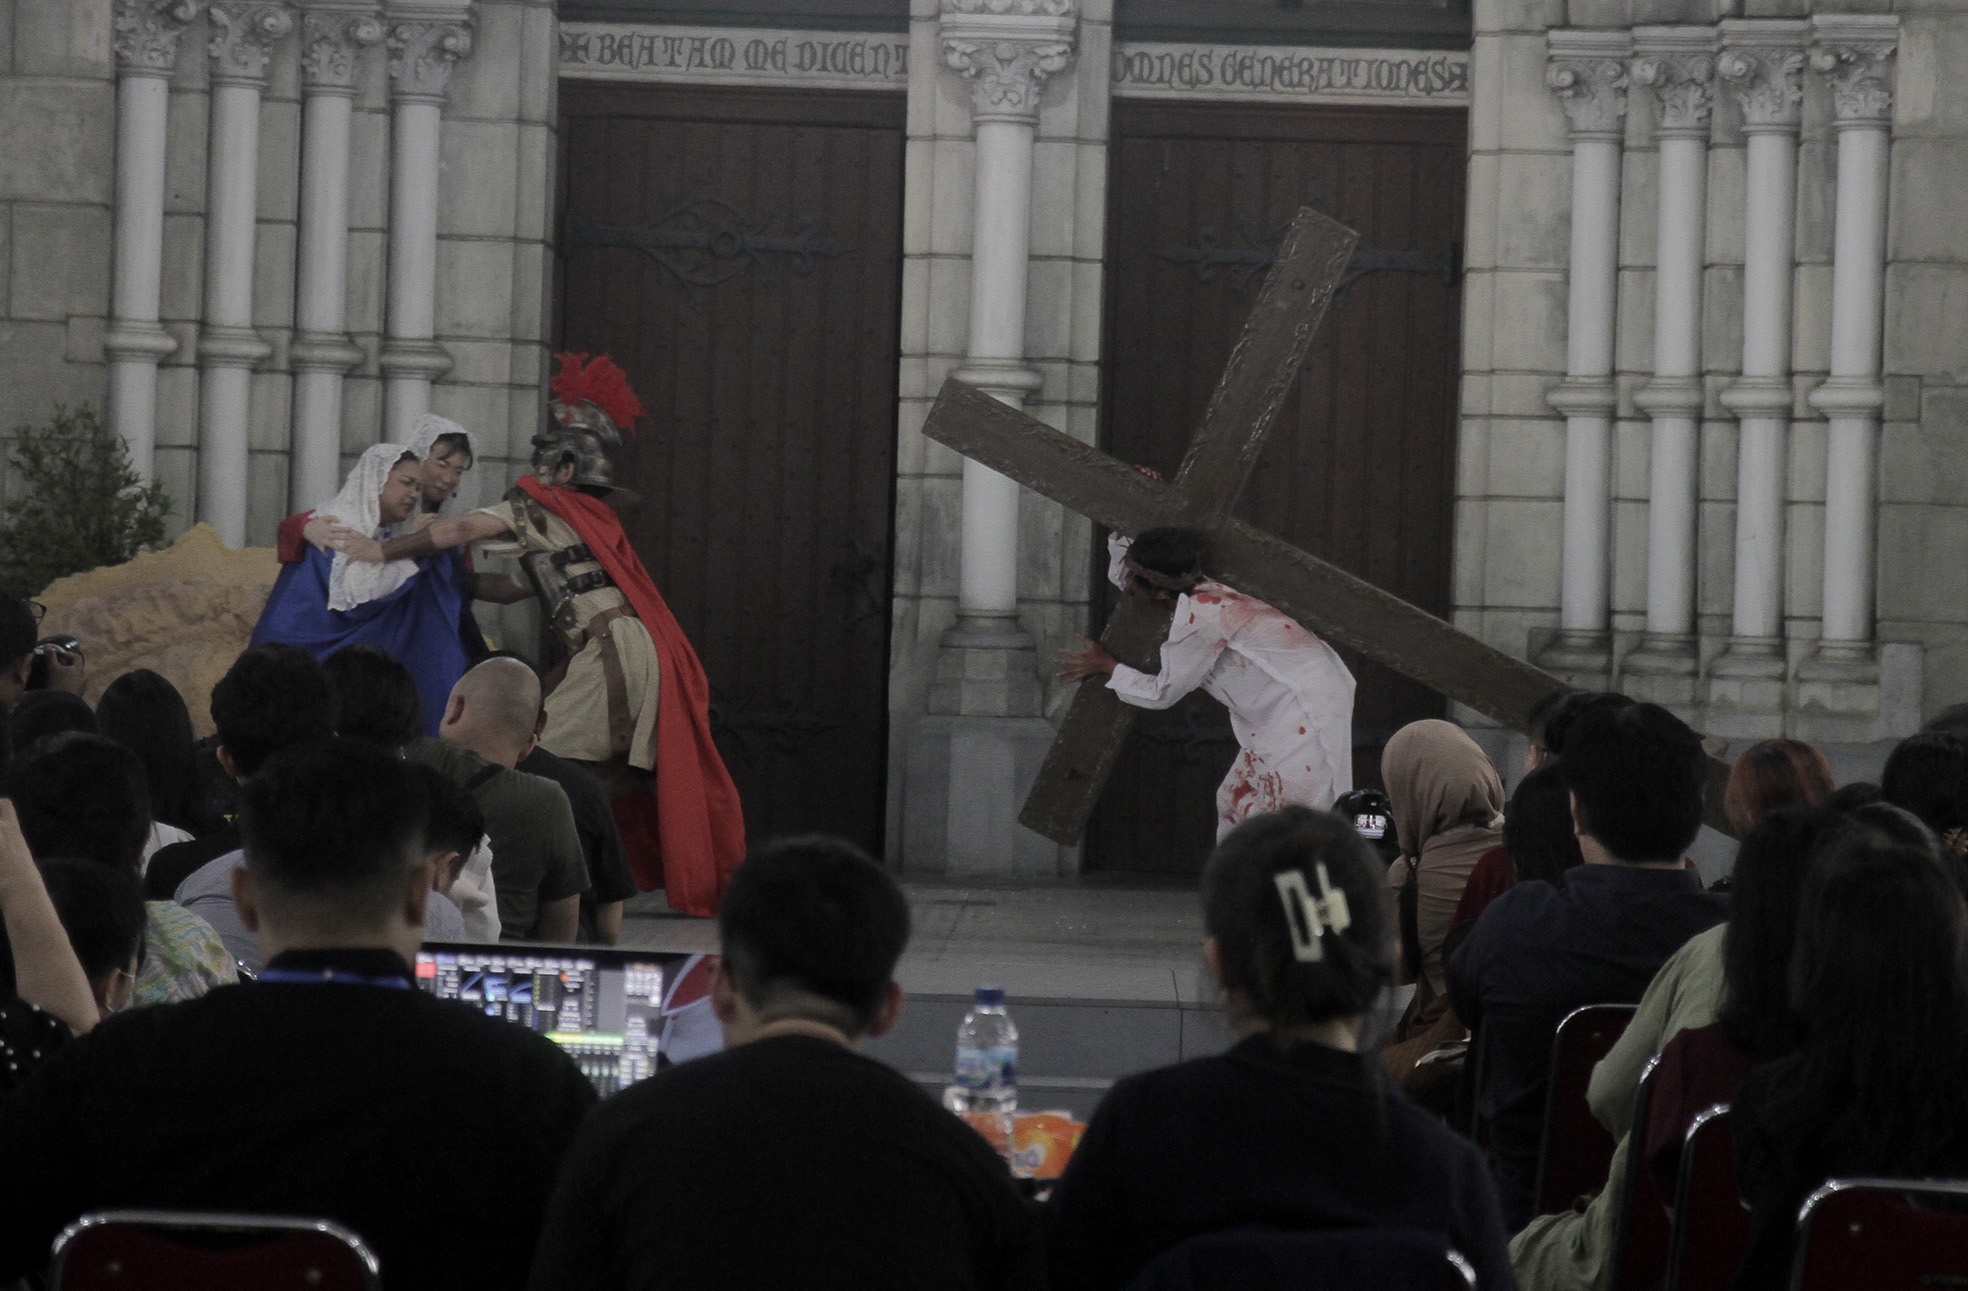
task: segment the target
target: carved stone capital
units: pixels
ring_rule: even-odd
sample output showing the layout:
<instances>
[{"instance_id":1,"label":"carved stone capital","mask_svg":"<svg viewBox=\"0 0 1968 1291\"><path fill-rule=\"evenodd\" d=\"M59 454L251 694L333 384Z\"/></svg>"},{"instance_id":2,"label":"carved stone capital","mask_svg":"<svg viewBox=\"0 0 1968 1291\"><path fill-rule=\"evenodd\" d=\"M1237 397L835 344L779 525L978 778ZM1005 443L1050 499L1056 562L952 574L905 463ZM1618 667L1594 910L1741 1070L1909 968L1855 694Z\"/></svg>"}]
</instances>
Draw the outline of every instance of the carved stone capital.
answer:
<instances>
[{"instance_id":1,"label":"carved stone capital","mask_svg":"<svg viewBox=\"0 0 1968 1291\"><path fill-rule=\"evenodd\" d=\"M1569 116L1573 136L1618 138L1623 135L1627 106L1628 69L1623 61L1612 57L1588 60L1573 59L1553 60L1546 69L1546 81Z\"/></svg>"},{"instance_id":2,"label":"carved stone capital","mask_svg":"<svg viewBox=\"0 0 1968 1291\"><path fill-rule=\"evenodd\" d=\"M1032 43L1005 40L987 41L945 39L944 54L947 65L973 80L973 117L978 120L1001 119L1036 121L1038 100L1046 78L1069 65L1074 48L1067 42Z\"/></svg>"},{"instance_id":3,"label":"carved stone capital","mask_svg":"<svg viewBox=\"0 0 1968 1291\"><path fill-rule=\"evenodd\" d=\"M198 0L116 0L113 13L113 44L119 72L168 76L175 69L180 38L188 23L198 14Z\"/></svg>"},{"instance_id":4,"label":"carved stone capital","mask_svg":"<svg viewBox=\"0 0 1968 1291\"><path fill-rule=\"evenodd\" d=\"M1643 53L1633 61L1632 82L1650 91L1657 127L1662 134L1698 135L1707 132L1712 114L1715 59L1710 52L1659 51Z\"/></svg>"},{"instance_id":5,"label":"carved stone capital","mask_svg":"<svg viewBox=\"0 0 1968 1291\"><path fill-rule=\"evenodd\" d=\"M361 51L380 42L386 33L386 27L378 13L327 10L304 15L301 60L304 86L312 90L353 90Z\"/></svg>"},{"instance_id":6,"label":"carved stone capital","mask_svg":"<svg viewBox=\"0 0 1968 1291\"><path fill-rule=\"evenodd\" d=\"M940 30L944 63L972 81L974 115L976 120L1036 121L1039 95L1047 78L1065 69L1073 59L1077 0L942 0Z\"/></svg>"},{"instance_id":7,"label":"carved stone capital","mask_svg":"<svg viewBox=\"0 0 1968 1291\"><path fill-rule=\"evenodd\" d=\"M212 0L208 11L212 32L208 45L213 81L217 83L264 84L273 46L294 28L292 13L282 3L263 3L258 0Z\"/></svg>"},{"instance_id":8,"label":"carved stone capital","mask_svg":"<svg viewBox=\"0 0 1968 1291\"><path fill-rule=\"evenodd\" d=\"M1782 45L1745 45L1726 48L1716 61L1717 75L1733 89L1743 114L1746 131L1796 131L1801 120L1802 76L1806 60L1802 46Z\"/></svg>"},{"instance_id":9,"label":"carved stone capital","mask_svg":"<svg viewBox=\"0 0 1968 1291\"><path fill-rule=\"evenodd\" d=\"M457 62L471 53L473 46L472 32L468 23L460 21L404 21L392 24L388 34L389 66L393 96L400 100L441 101L452 70Z\"/></svg>"},{"instance_id":10,"label":"carved stone capital","mask_svg":"<svg viewBox=\"0 0 1968 1291\"><path fill-rule=\"evenodd\" d=\"M1835 119L1840 124L1890 123L1892 112L1892 78L1897 49L1897 41L1868 40L1818 44L1811 49L1810 64L1813 70L1826 77L1832 90Z\"/></svg>"}]
</instances>

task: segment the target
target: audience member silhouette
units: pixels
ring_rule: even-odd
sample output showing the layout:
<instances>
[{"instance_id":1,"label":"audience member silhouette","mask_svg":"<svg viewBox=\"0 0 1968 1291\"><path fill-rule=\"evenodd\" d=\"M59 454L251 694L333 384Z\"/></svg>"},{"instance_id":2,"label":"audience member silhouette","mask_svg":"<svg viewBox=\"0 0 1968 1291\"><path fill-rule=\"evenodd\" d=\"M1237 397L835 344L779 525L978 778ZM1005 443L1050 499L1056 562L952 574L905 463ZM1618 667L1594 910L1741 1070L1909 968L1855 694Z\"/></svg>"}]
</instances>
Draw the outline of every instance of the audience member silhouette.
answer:
<instances>
[{"instance_id":1,"label":"audience member silhouette","mask_svg":"<svg viewBox=\"0 0 1968 1291\"><path fill-rule=\"evenodd\" d=\"M30 851L38 857L83 859L137 879L151 830L151 810L143 769L136 755L119 743L98 735L70 732L43 739L9 769L6 784ZM133 1003L139 1007L186 1000L238 979L234 960L216 930L201 917L170 901L151 901L146 903L147 931Z\"/></svg>"},{"instance_id":2,"label":"audience member silhouette","mask_svg":"<svg viewBox=\"0 0 1968 1291\"><path fill-rule=\"evenodd\" d=\"M1490 1155L1513 1232L1530 1219L1552 1044L1558 1024L1571 1010L1590 1004L1637 1002L1662 964L1692 936L1722 921L1726 900L1706 892L1682 855L1701 827L1707 764L1699 739L1687 725L1658 705L1630 704L1592 707L1572 725L1557 764L1572 796L1575 826L1586 863L1568 872L1561 887L1538 881L1519 883L1492 903L1448 962L1448 983L1456 1017L1468 1024L1484 1023L1490 1069L1478 1103L1491 1126Z\"/></svg>"},{"instance_id":3,"label":"audience member silhouette","mask_svg":"<svg viewBox=\"0 0 1968 1291\"><path fill-rule=\"evenodd\" d=\"M1477 1150L1400 1096L1375 1057L1357 1052L1362 1019L1389 977L1395 952L1392 908L1379 858L1345 821L1326 813L1293 807L1248 821L1225 838L1209 860L1203 884L1205 956L1239 1040L1228 1052L1123 1079L1103 1099L1046 1210L1051 1276L1056 1291L1125 1287L1153 1258L1190 1238L1243 1226L1305 1230L1370 1226L1440 1233L1476 1267L1479 1287L1512 1288L1496 1194Z\"/></svg>"},{"instance_id":4,"label":"audience member silhouette","mask_svg":"<svg viewBox=\"0 0 1968 1291\"><path fill-rule=\"evenodd\" d=\"M290 748L271 757L241 787L245 865L231 877L240 914L261 940L268 967L258 982L217 990L184 1006L119 1014L51 1060L0 1109L0 1283L40 1266L60 1228L85 1212L117 1208L191 1209L326 1217L354 1229L379 1253L386 1288L409 1291L515 1288L524 1283L553 1171L596 1094L570 1058L543 1035L414 989L411 962L421 941L432 876L421 787L371 745L331 739Z\"/></svg>"},{"instance_id":5,"label":"audience member silhouette","mask_svg":"<svg viewBox=\"0 0 1968 1291\"><path fill-rule=\"evenodd\" d=\"M533 1291L600 1291L667 1286L703 1291L751 1291L758 1288L1026 1288L1041 1283L1036 1226L1004 1163L980 1136L893 1069L856 1051L864 1039L886 1033L899 1015L903 995L892 975L909 935L909 908L892 876L845 840L796 836L755 848L735 873L718 915L722 950L711 994L727 1048L668 1070L611 1097L585 1123L555 1190L531 1283Z\"/></svg>"},{"instance_id":6,"label":"audience member silhouette","mask_svg":"<svg viewBox=\"0 0 1968 1291\"><path fill-rule=\"evenodd\" d=\"M1750 1072L1733 1101L1739 1187L1751 1211L1751 1246L1736 1280L1737 1291L1778 1291L1789 1284L1796 1220L1803 1197L1829 1176L1960 1177L1968 1173L1968 1108L1960 1097L1968 1072L1968 912L1953 875L1933 850L1892 840L1870 828L1827 855L1807 882L1790 976L1791 998L1803 1031L1798 1051Z\"/></svg>"}]
</instances>

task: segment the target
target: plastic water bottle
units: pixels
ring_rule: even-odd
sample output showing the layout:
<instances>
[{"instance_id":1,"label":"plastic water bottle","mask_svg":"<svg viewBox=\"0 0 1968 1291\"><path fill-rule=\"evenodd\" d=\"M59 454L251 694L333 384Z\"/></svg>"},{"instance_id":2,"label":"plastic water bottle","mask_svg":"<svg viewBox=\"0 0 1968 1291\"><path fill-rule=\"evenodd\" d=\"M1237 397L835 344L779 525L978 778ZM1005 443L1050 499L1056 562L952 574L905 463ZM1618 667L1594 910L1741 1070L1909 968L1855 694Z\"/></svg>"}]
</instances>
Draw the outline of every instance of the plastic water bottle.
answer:
<instances>
[{"instance_id":1,"label":"plastic water bottle","mask_svg":"<svg viewBox=\"0 0 1968 1291\"><path fill-rule=\"evenodd\" d=\"M1017 1105L1018 1031L1004 1008L1004 990L996 986L977 987L972 1008L965 1016L957 1032L955 1081L965 1105L962 1109L1009 1161L1012 1153L1012 1121Z\"/></svg>"}]
</instances>

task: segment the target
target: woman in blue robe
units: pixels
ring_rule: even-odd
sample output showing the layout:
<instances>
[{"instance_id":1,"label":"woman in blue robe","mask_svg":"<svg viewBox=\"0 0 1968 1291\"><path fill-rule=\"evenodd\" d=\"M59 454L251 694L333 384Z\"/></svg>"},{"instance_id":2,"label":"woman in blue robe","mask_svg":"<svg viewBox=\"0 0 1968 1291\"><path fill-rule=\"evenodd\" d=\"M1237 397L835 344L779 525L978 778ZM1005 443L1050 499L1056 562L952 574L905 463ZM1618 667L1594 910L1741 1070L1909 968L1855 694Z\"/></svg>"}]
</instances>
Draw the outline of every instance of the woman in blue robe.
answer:
<instances>
[{"instance_id":1,"label":"woman in blue robe","mask_svg":"<svg viewBox=\"0 0 1968 1291\"><path fill-rule=\"evenodd\" d=\"M371 644L382 648L404 663L417 683L427 734L435 734L453 685L473 661L460 625L469 618L466 572L461 561L397 561L382 565L352 563L342 554L305 543L296 561L284 564L255 629L251 643L280 642L295 645L321 659L350 644ZM337 499L317 509L317 518L331 519L372 537L385 538L411 521L422 507L422 457L403 445L378 444L365 451Z\"/></svg>"},{"instance_id":2,"label":"woman in blue robe","mask_svg":"<svg viewBox=\"0 0 1968 1291\"><path fill-rule=\"evenodd\" d=\"M475 448L470 434L462 425L436 414L424 413L413 419L407 448L423 461L421 501L418 516L435 516L452 500L475 460ZM459 588L461 610L456 628L469 663L476 663L491 653L470 605L474 599L503 604L528 599L529 591L504 574L479 575L475 572L469 547L443 550L422 563L427 574L447 581ZM300 562L309 545L331 556L339 522L312 509L288 516L279 527L276 550L283 565Z\"/></svg>"}]
</instances>

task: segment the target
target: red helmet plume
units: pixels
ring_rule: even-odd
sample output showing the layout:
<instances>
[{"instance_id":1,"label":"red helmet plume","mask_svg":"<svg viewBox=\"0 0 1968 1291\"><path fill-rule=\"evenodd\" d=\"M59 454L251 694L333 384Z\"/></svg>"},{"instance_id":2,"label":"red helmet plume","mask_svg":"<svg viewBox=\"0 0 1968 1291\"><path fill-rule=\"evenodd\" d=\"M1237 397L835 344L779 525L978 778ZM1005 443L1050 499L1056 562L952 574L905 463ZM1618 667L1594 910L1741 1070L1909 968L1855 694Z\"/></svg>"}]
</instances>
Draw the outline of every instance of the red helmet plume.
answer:
<instances>
[{"instance_id":1,"label":"red helmet plume","mask_svg":"<svg viewBox=\"0 0 1968 1291\"><path fill-rule=\"evenodd\" d=\"M573 407L585 401L600 409L624 434L633 434L635 420L647 413L628 383L626 373L606 355L597 356L590 363L588 354L559 353L554 356L562 366L549 383L551 392L563 402Z\"/></svg>"}]
</instances>

